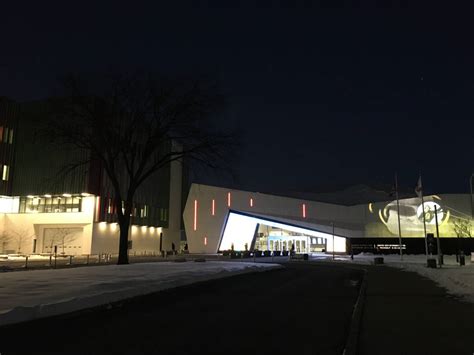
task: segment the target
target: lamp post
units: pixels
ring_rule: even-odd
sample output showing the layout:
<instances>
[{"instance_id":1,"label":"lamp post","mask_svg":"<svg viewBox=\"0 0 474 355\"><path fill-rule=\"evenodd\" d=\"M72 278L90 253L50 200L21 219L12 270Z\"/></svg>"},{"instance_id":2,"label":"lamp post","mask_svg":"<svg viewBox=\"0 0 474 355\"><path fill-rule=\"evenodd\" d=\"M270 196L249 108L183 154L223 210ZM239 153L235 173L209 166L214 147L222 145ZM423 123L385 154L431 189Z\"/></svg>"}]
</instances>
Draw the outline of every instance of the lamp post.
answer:
<instances>
[{"instance_id":1,"label":"lamp post","mask_svg":"<svg viewBox=\"0 0 474 355\"><path fill-rule=\"evenodd\" d=\"M470 188L471 206L471 222L472 224L472 219L474 219L474 209L473 192L473 183L474 173L472 173L470 177Z\"/></svg>"},{"instance_id":2,"label":"lamp post","mask_svg":"<svg viewBox=\"0 0 474 355\"><path fill-rule=\"evenodd\" d=\"M473 183L474 173L472 173L470 177L470 193L471 211L471 220L469 226L469 230L470 232L472 227L474 216L474 208L473 191Z\"/></svg>"}]
</instances>

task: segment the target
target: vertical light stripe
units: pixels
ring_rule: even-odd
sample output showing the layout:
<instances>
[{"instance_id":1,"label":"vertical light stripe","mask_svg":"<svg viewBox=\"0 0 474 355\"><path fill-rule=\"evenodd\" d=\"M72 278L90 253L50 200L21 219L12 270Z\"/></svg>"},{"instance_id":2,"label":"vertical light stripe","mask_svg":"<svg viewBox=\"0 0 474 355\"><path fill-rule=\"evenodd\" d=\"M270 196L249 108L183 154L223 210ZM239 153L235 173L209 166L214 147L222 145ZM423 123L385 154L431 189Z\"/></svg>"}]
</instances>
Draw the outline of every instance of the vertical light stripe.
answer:
<instances>
[{"instance_id":1,"label":"vertical light stripe","mask_svg":"<svg viewBox=\"0 0 474 355\"><path fill-rule=\"evenodd\" d=\"M194 200L194 224L193 228L195 232L197 229L197 212L198 204L197 200Z\"/></svg>"}]
</instances>

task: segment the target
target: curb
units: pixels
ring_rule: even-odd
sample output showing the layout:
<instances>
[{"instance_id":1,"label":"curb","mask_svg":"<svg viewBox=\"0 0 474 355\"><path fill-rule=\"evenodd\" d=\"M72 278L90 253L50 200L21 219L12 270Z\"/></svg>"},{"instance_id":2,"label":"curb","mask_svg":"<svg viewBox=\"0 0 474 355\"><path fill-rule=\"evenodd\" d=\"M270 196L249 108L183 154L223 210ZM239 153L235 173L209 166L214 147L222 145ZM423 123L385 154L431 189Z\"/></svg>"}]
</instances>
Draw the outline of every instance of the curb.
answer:
<instances>
[{"instance_id":1,"label":"curb","mask_svg":"<svg viewBox=\"0 0 474 355\"><path fill-rule=\"evenodd\" d=\"M364 273L361 284L358 297L353 310L351 322L348 336L346 342L342 355L356 355L358 352L358 342L359 338L360 328L366 295L367 283L367 275L368 273L366 269L363 269Z\"/></svg>"}]
</instances>

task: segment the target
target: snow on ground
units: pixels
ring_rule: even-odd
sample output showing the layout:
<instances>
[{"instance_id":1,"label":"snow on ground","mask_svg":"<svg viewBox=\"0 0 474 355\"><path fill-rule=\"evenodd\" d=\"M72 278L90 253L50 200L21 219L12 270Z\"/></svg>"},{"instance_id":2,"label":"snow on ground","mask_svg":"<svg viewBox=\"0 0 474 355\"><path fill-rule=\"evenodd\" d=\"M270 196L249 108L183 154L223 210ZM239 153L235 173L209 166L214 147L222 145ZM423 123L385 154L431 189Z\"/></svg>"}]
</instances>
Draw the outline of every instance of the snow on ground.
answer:
<instances>
[{"instance_id":1,"label":"snow on ground","mask_svg":"<svg viewBox=\"0 0 474 355\"><path fill-rule=\"evenodd\" d=\"M457 296L466 301L474 303L474 262L469 255L465 256L465 266L460 266L456 259L456 255L444 255L444 265L440 268L435 269L426 267L426 255L404 255L401 261L399 255L382 255L384 258L384 262L387 266L391 266L399 268L405 271L413 271L436 282L440 286L445 288L449 294ZM372 254L354 255L354 262L367 264L372 263L375 255Z\"/></svg>"},{"instance_id":2,"label":"snow on ground","mask_svg":"<svg viewBox=\"0 0 474 355\"><path fill-rule=\"evenodd\" d=\"M210 261L202 263L191 262L178 263L174 262L142 263L125 265L114 265L51 270L44 270L4 273L0 273L0 326L24 321L76 311L162 290L206 280L216 279L244 273L269 270L282 267L275 264L267 264L236 262L217 262Z\"/></svg>"}]
</instances>

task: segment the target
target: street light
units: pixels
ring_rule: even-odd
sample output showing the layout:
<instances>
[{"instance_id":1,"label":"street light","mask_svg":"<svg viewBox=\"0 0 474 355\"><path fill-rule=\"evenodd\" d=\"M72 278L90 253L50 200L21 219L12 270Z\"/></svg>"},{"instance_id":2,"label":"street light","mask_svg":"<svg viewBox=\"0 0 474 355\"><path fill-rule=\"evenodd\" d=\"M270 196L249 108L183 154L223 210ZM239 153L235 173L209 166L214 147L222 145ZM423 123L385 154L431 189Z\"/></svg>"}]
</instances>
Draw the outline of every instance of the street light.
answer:
<instances>
[{"instance_id":1,"label":"street light","mask_svg":"<svg viewBox=\"0 0 474 355\"><path fill-rule=\"evenodd\" d=\"M470 177L470 188L471 206L471 224L474 217L474 209L473 192L473 183L474 173L472 173Z\"/></svg>"}]
</instances>

